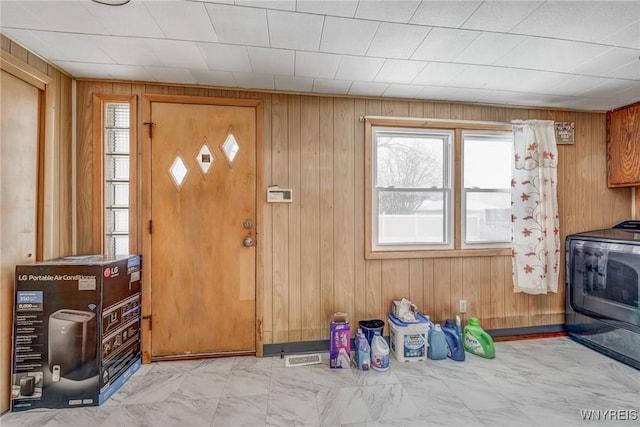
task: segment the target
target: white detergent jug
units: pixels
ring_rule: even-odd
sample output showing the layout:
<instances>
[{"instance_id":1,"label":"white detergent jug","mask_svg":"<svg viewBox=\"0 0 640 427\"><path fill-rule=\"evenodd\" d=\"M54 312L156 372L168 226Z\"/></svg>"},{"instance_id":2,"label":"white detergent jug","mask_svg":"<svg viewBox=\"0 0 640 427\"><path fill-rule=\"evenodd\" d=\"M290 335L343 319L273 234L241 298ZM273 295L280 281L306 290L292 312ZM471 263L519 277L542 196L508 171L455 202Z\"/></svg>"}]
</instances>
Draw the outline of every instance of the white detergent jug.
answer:
<instances>
[{"instance_id":1,"label":"white detergent jug","mask_svg":"<svg viewBox=\"0 0 640 427\"><path fill-rule=\"evenodd\" d=\"M389 369L389 347L385 339L380 335L380 331L375 331L372 339L371 348L371 368L378 371L385 371Z\"/></svg>"}]
</instances>

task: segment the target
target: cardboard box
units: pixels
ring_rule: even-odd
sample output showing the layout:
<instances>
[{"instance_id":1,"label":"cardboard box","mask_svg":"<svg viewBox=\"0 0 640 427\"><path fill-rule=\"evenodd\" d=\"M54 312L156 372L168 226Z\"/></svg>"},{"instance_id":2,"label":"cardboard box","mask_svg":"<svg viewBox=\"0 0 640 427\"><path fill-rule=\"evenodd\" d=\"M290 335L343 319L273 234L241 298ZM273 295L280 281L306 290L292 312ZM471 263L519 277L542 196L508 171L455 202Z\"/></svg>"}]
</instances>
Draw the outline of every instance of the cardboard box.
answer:
<instances>
[{"instance_id":1,"label":"cardboard box","mask_svg":"<svg viewBox=\"0 0 640 427\"><path fill-rule=\"evenodd\" d=\"M16 267L16 287L13 325L14 331L11 402L11 411L20 411L36 408L59 408L101 405L140 367L141 257L137 255L109 258L97 255L60 258Z\"/></svg>"},{"instance_id":2,"label":"cardboard box","mask_svg":"<svg viewBox=\"0 0 640 427\"><path fill-rule=\"evenodd\" d=\"M350 368L350 345L351 341L350 326L347 313L335 313L332 317L330 325L330 368Z\"/></svg>"}]
</instances>

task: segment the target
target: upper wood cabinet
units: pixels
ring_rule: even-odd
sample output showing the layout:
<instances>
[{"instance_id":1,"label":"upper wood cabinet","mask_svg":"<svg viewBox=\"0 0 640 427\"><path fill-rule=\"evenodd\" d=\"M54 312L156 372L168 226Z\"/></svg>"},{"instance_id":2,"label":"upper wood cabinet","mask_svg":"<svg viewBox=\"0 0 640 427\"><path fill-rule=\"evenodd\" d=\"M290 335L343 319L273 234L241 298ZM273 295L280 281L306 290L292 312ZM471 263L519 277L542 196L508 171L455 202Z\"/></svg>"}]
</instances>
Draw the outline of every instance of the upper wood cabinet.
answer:
<instances>
[{"instance_id":1,"label":"upper wood cabinet","mask_svg":"<svg viewBox=\"0 0 640 427\"><path fill-rule=\"evenodd\" d=\"M640 186L640 102L634 104L607 112L607 138L608 160L608 187Z\"/></svg>"}]
</instances>

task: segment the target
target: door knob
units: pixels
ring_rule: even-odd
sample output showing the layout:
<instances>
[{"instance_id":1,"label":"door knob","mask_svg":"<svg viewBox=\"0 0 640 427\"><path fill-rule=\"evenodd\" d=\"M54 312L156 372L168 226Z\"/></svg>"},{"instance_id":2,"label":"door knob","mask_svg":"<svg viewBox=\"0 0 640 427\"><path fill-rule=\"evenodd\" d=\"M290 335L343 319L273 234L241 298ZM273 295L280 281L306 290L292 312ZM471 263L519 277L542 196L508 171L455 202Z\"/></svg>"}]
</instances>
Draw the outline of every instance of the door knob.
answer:
<instances>
[{"instance_id":1,"label":"door knob","mask_svg":"<svg viewBox=\"0 0 640 427\"><path fill-rule=\"evenodd\" d=\"M243 246L248 247L254 246L253 245L253 239L250 237L245 237L243 241Z\"/></svg>"}]
</instances>

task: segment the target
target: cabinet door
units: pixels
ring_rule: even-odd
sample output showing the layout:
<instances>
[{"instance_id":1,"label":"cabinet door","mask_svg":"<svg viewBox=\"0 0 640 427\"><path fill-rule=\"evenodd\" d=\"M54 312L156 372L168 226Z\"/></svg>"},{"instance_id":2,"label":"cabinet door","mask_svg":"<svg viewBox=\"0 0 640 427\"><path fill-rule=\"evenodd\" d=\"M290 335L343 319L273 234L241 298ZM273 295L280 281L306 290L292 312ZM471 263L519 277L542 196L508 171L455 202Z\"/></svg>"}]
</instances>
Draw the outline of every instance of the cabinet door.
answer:
<instances>
[{"instance_id":1,"label":"cabinet door","mask_svg":"<svg viewBox=\"0 0 640 427\"><path fill-rule=\"evenodd\" d=\"M609 187L636 186L640 185L640 103L636 103L607 113L607 133L608 155L608 183Z\"/></svg>"}]
</instances>

